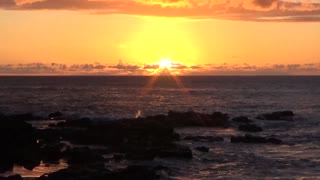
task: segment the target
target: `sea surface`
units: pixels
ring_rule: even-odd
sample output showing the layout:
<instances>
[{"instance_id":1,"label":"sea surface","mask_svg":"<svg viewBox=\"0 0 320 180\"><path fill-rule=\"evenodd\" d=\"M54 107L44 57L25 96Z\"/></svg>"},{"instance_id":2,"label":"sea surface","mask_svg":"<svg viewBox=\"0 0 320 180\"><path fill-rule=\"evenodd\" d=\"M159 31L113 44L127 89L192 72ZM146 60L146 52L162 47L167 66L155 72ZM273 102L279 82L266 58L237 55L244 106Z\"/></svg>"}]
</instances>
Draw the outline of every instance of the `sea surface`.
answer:
<instances>
[{"instance_id":1,"label":"sea surface","mask_svg":"<svg viewBox=\"0 0 320 180\"><path fill-rule=\"evenodd\" d=\"M155 162L169 166L172 170L170 177L176 179L320 179L320 76L191 76L180 76L176 77L168 76L122 76L92 77L72 76L68 77L0 77L0 113L13 114L30 112L47 120L49 113L59 111L63 113L67 119L88 117L95 120L115 120L120 118L166 114L169 110L180 111L187 111L192 110L197 112L210 113L217 111L229 114L231 118L236 116L245 115L253 119L259 114L285 110L291 110L296 114L294 122L278 121L273 122L260 120L254 121L265 130L255 135L268 136L273 136L284 141L283 145L234 144L229 142L230 136L244 134L235 128L223 129L201 128L185 128L176 130L181 136L196 135L221 136L225 138L225 142L193 142L184 140L180 142L193 148L199 146L206 146L210 148L209 154L193 151L194 158L188 161L159 159Z\"/></svg>"}]
</instances>

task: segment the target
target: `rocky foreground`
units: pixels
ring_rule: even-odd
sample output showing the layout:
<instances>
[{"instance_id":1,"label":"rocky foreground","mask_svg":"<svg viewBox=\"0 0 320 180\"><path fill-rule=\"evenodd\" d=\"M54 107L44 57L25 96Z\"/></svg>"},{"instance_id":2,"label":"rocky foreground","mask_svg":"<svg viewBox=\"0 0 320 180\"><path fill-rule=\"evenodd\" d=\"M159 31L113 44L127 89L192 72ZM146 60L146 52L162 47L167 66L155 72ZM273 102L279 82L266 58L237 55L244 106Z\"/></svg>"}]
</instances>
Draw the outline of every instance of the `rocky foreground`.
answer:
<instances>
[{"instance_id":1,"label":"rocky foreground","mask_svg":"<svg viewBox=\"0 0 320 180\"><path fill-rule=\"evenodd\" d=\"M175 112L171 111L166 115L161 115L142 118L128 119L124 119L113 121L93 121L87 118L78 120L68 120L55 124L51 124L47 129L36 129L26 121L34 120L39 121L42 119L29 114L12 115L10 116L0 114L0 141L2 144L0 150L0 173L11 171L14 165L19 165L29 170L31 170L39 165L41 161L47 164L56 164L62 159L66 160L69 166L65 169L49 174L44 175L35 179L44 180L59 180L63 179L67 180L106 179L154 179L163 178L160 171L171 171L166 167L155 165L130 165L125 168L114 170L109 169L105 167L105 162L112 160L112 161L119 162L123 160L129 161L151 161L156 158L168 158L191 159L193 156L192 151L195 150L205 153L210 151L208 147L198 147L193 150L186 146L181 145L177 143L181 138L174 130L175 128L200 126L201 127L224 128L236 128L240 131L251 133L263 131L264 130L253 122L263 120L273 120L294 121L294 114L290 111L283 111L260 115L253 120L243 116L237 117L230 120L227 114L216 112L211 114L207 114L192 112ZM230 137L230 143L279 144L283 143L281 140L273 137L263 137L250 134L246 134L242 136L234 136ZM214 136L196 136L184 137L185 140L198 141L224 141L225 139ZM49 119L60 119L64 115L59 112L48 114ZM0 179L10 179L14 180L23 179L20 175L15 175L8 177L0 177ZM90 148L94 145L98 145L103 148ZM107 154L112 154L111 159L106 157ZM69 145L82 145L81 147Z\"/></svg>"}]
</instances>

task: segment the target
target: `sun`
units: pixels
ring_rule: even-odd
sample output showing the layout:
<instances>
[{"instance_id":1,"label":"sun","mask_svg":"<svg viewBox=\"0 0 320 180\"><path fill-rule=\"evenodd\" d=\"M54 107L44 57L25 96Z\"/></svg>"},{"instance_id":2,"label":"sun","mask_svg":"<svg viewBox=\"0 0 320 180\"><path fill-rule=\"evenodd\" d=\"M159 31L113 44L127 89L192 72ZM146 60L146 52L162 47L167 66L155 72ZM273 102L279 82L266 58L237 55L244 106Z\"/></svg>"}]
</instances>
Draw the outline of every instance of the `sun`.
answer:
<instances>
[{"instance_id":1,"label":"sun","mask_svg":"<svg viewBox=\"0 0 320 180\"><path fill-rule=\"evenodd\" d=\"M171 66L172 64L170 59L161 59L161 61L159 63L159 68L163 69L167 69L171 68Z\"/></svg>"}]
</instances>

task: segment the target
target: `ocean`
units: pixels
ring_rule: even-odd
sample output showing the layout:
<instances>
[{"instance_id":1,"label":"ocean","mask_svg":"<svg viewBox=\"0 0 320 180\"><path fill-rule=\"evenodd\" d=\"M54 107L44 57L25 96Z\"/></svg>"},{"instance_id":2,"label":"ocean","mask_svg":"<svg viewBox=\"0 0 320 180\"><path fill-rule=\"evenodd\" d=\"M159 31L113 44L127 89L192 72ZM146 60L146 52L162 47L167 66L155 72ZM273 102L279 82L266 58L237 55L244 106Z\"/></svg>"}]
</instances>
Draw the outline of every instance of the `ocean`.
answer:
<instances>
[{"instance_id":1,"label":"ocean","mask_svg":"<svg viewBox=\"0 0 320 180\"><path fill-rule=\"evenodd\" d=\"M148 116L160 114L167 114L169 110L178 111L191 111L209 113L220 111L224 113L228 113L230 117L245 115L253 119L260 114L276 111L291 110L296 114L294 122L254 120L255 122L265 130L256 134L263 136L274 136L287 143L280 145L233 144L227 141L221 142L192 142L183 140L180 143L193 147L202 146L210 147L210 152L206 154L194 151L194 158L187 162L180 160L167 160L159 159L158 162L174 169L172 178L177 179L301 179L320 179L320 76L180 76L174 77L168 76L69 76L55 77L0 77L0 113L7 114L32 113L47 120L49 113L59 111L63 113L65 118L76 119L87 117L94 120L114 120L122 118L133 118L137 116ZM240 135L244 133L231 128L225 129L199 128L183 128L175 130L183 137L190 135L216 135L228 138L232 135Z\"/></svg>"},{"instance_id":2,"label":"ocean","mask_svg":"<svg viewBox=\"0 0 320 180\"><path fill-rule=\"evenodd\" d=\"M320 113L320 76L247 76L243 77L225 76L194 76L190 77L186 76L182 76L174 78L170 76L153 77L129 76L86 77L72 76L70 77L0 77L0 112L10 113L9 114L30 112L41 115L46 115L51 112L60 111L71 116L87 116L93 118L104 118L115 119L123 117L134 117L138 111L142 112L145 116L160 114L166 114L169 110L180 111L195 110L193 111L210 113L216 111L220 111L234 115L255 115L261 113L280 110L291 110L299 114L306 116L318 116Z\"/></svg>"}]
</instances>

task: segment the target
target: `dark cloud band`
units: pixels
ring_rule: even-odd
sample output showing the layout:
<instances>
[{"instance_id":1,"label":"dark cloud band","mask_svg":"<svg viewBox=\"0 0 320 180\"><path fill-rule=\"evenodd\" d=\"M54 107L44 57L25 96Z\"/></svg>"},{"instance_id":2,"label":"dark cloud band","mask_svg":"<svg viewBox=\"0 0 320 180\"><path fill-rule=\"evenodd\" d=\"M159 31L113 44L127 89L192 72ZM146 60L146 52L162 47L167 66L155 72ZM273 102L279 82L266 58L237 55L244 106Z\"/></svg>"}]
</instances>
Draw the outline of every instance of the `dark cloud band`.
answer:
<instances>
[{"instance_id":1,"label":"dark cloud band","mask_svg":"<svg viewBox=\"0 0 320 180\"><path fill-rule=\"evenodd\" d=\"M0 8L8 10L36 10L41 9L64 10L85 10L95 14L125 14L142 15L155 16L178 17L194 18L219 19L237 20L260 21L279 21L320 22L320 3L317 3L306 0L302 0L299 2L293 2L277 0L214 0L134 0L53 0L0 0Z\"/></svg>"},{"instance_id":2,"label":"dark cloud band","mask_svg":"<svg viewBox=\"0 0 320 180\"><path fill-rule=\"evenodd\" d=\"M150 75L162 69L156 64L145 64L141 65L133 64L125 64L121 62L114 65L109 65L97 63L91 64L75 64L71 65L55 63L46 64L44 63L14 64L0 65L0 75ZM196 65L188 66L180 63L170 69L173 74L188 75L320 75L320 63L292 64L281 64L261 65L261 66L246 64L247 63L241 64L214 64Z\"/></svg>"}]
</instances>

